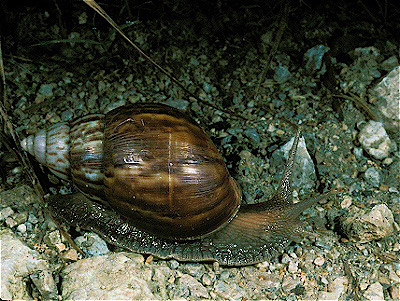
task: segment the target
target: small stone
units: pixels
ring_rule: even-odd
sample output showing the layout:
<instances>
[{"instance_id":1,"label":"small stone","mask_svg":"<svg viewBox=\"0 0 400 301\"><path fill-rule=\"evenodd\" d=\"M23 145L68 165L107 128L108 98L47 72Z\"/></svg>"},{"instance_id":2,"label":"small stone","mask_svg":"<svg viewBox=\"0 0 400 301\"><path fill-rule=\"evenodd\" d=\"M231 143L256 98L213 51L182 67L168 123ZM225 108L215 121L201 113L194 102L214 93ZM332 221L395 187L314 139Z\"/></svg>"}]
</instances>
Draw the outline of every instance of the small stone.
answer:
<instances>
[{"instance_id":1,"label":"small stone","mask_svg":"<svg viewBox=\"0 0 400 301\"><path fill-rule=\"evenodd\" d=\"M394 300L400 300L400 284L398 283L393 285L388 289L389 291L390 297Z\"/></svg>"},{"instance_id":2,"label":"small stone","mask_svg":"<svg viewBox=\"0 0 400 301\"><path fill-rule=\"evenodd\" d=\"M256 129L254 128L248 128L250 129L246 129L244 133L246 136L254 142L258 144L260 143L260 137Z\"/></svg>"},{"instance_id":3,"label":"small stone","mask_svg":"<svg viewBox=\"0 0 400 301\"><path fill-rule=\"evenodd\" d=\"M298 269L298 261L291 260L289 263L288 268L288 272L291 273L297 273Z\"/></svg>"},{"instance_id":4,"label":"small stone","mask_svg":"<svg viewBox=\"0 0 400 301\"><path fill-rule=\"evenodd\" d=\"M17 231L21 233L25 233L27 229L25 224L21 224L17 226Z\"/></svg>"},{"instance_id":5,"label":"small stone","mask_svg":"<svg viewBox=\"0 0 400 301\"><path fill-rule=\"evenodd\" d=\"M222 280L218 280L215 284L214 286L214 290L217 295L222 298L227 299L241 299L245 294L245 293L242 288L239 287L236 283L230 282L228 283Z\"/></svg>"},{"instance_id":6,"label":"small stone","mask_svg":"<svg viewBox=\"0 0 400 301\"><path fill-rule=\"evenodd\" d=\"M0 212L0 221L3 221L4 220L13 214L14 214L14 212L12 208L10 207L5 207L7 208L3 208Z\"/></svg>"},{"instance_id":7,"label":"small stone","mask_svg":"<svg viewBox=\"0 0 400 301\"><path fill-rule=\"evenodd\" d=\"M219 279L221 280L225 280L229 279L231 275L230 271L226 270L224 270L220 275Z\"/></svg>"},{"instance_id":8,"label":"small stone","mask_svg":"<svg viewBox=\"0 0 400 301\"><path fill-rule=\"evenodd\" d=\"M365 172L364 176L367 183L374 187L379 187L381 182L381 176L379 170L378 170L374 167L369 167Z\"/></svg>"},{"instance_id":9,"label":"small stone","mask_svg":"<svg viewBox=\"0 0 400 301\"><path fill-rule=\"evenodd\" d=\"M395 225L393 214L389 208L384 204L380 204L373 207L369 212L365 213L360 209L351 207L353 209L340 219L341 226L344 233L353 240L363 243L373 240L379 240L392 234L397 224Z\"/></svg>"},{"instance_id":10,"label":"small stone","mask_svg":"<svg viewBox=\"0 0 400 301\"><path fill-rule=\"evenodd\" d=\"M328 292L322 292L319 297L318 299L321 300L338 300L346 291L348 284L348 279L343 276L335 278L332 282L331 281L328 285Z\"/></svg>"},{"instance_id":11,"label":"small stone","mask_svg":"<svg viewBox=\"0 0 400 301\"><path fill-rule=\"evenodd\" d=\"M287 81L291 78L291 74L289 70L286 66L279 66L275 71L275 73L273 77L276 82L281 84Z\"/></svg>"},{"instance_id":12,"label":"small stone","mask_svg":"<svg viewBox=\"0 0 400 301\"><path fill-rule=\"evenodd\" d=\"M174 269L178 268L179 264L179 262L173 259L169 261L168 260L168 265L171 269L175 270Z\"/></svg>"},{"instance_id":13,"label":"small stone","mask_svg":"<svg viewBox=\"0 0 400 301\"><path fill-rule=\"evenodd\" d=\"M45 235L44 240L45 242L51 246L55 246L57 244L62 242L60 232L57 230L55 230Z\"/></svg>"},{"instance_id":14,"label":"small stone","mask_svg":"<svg viewBox=\"0 0 400 301\"><path fill-rule=\"evenodd\" d=\"M285 264L289 263L291 259L290 258L288 254L284 253L282 256L281 261L281 263Z\"/></svg>"},{"instance_id":15,"label":"small stone","mask_svg":"<svg viewBox=\"0 0 400 301\"><path fill-rule=\"evenodd\" d=\"M396 148L394 144L392 143L383 126L382 123L370 120L361 130L359 136L359 140L363 148L372 156L377 159L384 159L388 157L390 152Z\"/></svg>"},{"instance_id":16,"label":"small stone","mask_svg":"<svg viewBox=\"0 0 400 301\"><path fill-rule=\"evenodd\" d=\"M386 165L389 165L393 163L393 158L392 158L388 157L390 158L385 158L382 163Z\"/></svg>"},{"instance_id":17,"label":"small stone","mask_svg":"<svg viewBox=\"0 0 400 301\"><path fill-rule=\"evenodd\" d=\"M21 224L27 221L28 215L26 211L22 211L24 212L20 212L12 215L13 220L14 219L17 224Z\"/></svg>"},{"instance_id":18,"label":"small stone","mask_svg":"<svg viewBox=\"0 0 400 301\"><path fill-rule=\"evenodd\" d=\"M315 171L314 164L307 150L304 137L301 137L299 140L296 157L295 165L293 175L293 185L297 187L301 187L306 190L315 186L316 179L316 175ZM294 141L294 137L278 150L273 153L272 156L273 158L279 157L282 152L286 160L287 160L289 153ZM274 161L282 163L275 159Z\"/></svg>"},{"instance_id":19,"label":"small stone","mask_svg":"<svg viewBox=\"0 0 400 301\"><path fill-rule=\"evenodd\" d=\"M49 97L53 96L53 85L51 84L42 84L39 89L38 93L42 96L45 97Z\"/></svg>"},{"instance_id":20,"label":"small stone","mask_svg":"<svg viewBox=\"0 0 400 301\"><path fill-rule=\"evenodd\" d=\"M282 290L286 293L288 293L294 289L300 283L298 279L291 276L287 276L283 278L282 285Z\"/></svg>"},{"instance_id":21,"label":"small stone","mask_svg":"<svg viewBox=\"0 0 400 301\"><path fill-rule=\"evenodd\" d=\"M183 273L186 273L192 276L197 277L202 274L205 273L205 269L204 265L196 263L186 263L186 264L181 266L180 269Z\"/></svg>"},{"instance_id":22,"label":"small stone","mask_svg":"<svg viewBox=\"0 0 400 301\"><path fill-rule=\"evenodd\" d=\"M68 121L72 119L74 115L73 111L70 108L66 110L61 113L61 117L62 121Z\"/></svg>"},{"instance_id":23,"label":"small stone","mask_svg":"<svg viewBox=\"0 0 400 301\"><path fill-rule=\"evenodd\" d=\"M33 225L29 222L25 222L26 230L27 232L31 232L33 229Z\"/></svg>"},{"instance_id":24,"label":"small stone","mask_svg":"<svg viewBox=\"0 0 400 301\"><path fill-rule=\"evenodd\" d=\"M318 266L322 266L325 262L324 258L320 256L316 257L314 260L314 264Z\"/></svg>"},{"instance_id":25,"label":"small stone","mask_svg":"<svg viewBox=\"0 0 400 301\"><path fill-rule=\"evenodd\" d=\"M352 197L350 196L345 195L344 197L343 195L343 199L341 203L341 208L346 209L344 208L349 208L351 206L352 202Z\"/></svg>"},{"instance_id":26,"label":"small stone","mask_svg":"<svg viewBox=\"0 0 400 301\"><path fill-rule=\"evenodd\" d=\"M61 253L60 257L67 261L77 261L78 259L78 252L74 249L70 249L65 252Z\"/></svg>"},{"instance_id":27,"label":"small stone","mask_svg":"<svg viewBox=\"0 0 400 301\"><path fill-rule=\"evenodd\" d=\"M203 284L208 286L212 284L212 279L208 274L204 274L202 277L202 280Z\"/></svg>"},{"instance_id":28,"label":"small stone","mask_svg":"<svg viewBox=\"0 0 400 301\"><path fill-rule=\"evenodd\" d=\"M323 64L323 58L324 54L330 50L330 48L324 45L317 45L307 51L304 56L305 68L309 71L315 71L321 69L321 68Z\"/></svg>"},{"instance_id":29,"label":"small stone","mask_svg":"<svg viewBox=\"0 0 400 301\"><path fill-rule=\"evenodd\" d=\"M5 220L5 222L7 226L7 227L12 228L18 225L18 223L11 217L7 217Z\"/></svg>"},{"instance_id":30,"label":"small stone","mask_svg":"<svg viewBox=\"0 0 400 301\"><path fill-rule=\"evenodd\" d=\"M59 253L60 253L66 250L66 247L64 243L57 243L54 245Z\"/></svg>"},{"instance_id":31,"label":"small stone","mask_svg":"<svg viewBox=\"0 0 400 301\"><path fill-rule=\"evenodd\" d=\"M398 128L400 123L400 113L399 115L400 99L399 81L400 71L400 66L397 66L382 79L376 86L374 90L380 98L377 103L376 107L387 119L387 121L391 123L393 127Z\"/></svg>"},{"instance_id":32,"label":"small stone","mask_svg":"<svg viewBox=\"0 0 400 301\"><path fill-rule=\"evenodd\" d=\"M384 294L382 285L378 282L374 282L376 283L371 284L364 293L363 296L368 300L384 300Z\"/></svg>"},{"instance_id":33,"label":"small stone","mask_svg":"<svg viewBox=\"0 0 400 301\"><path fill-rule=\"evenodd\" d=\"M87 233L86 233L82 236L77 237L75 240L76 243L88 257L104 255L110 252L107 245L105 241L98 235L95 233L89 232Z\"/></svg>"},{"instance_id":34,"label":"small stone","mask_svg":"<svg viewBox=\"0 0 400 301\"><path fill-rule=\"evenodd\" d=\"M28 222L32 223L33 224L37 224L39 220L38 219L33 213L29 213L28 216Z\"/></svg>"},{"instance_id":35,"label":"small stone","mask_svg":"<svg viewBox=\"0 0 400 301\"><path fill-rule=\"evenodd\" d=\"M196 298L209 298L209 295L207 289L197 280L193 277L187 274L184 274L183 276L179 278L178 283L180 285L188 286L191 294L191 297Z\"/></svg>"}]
</instances>

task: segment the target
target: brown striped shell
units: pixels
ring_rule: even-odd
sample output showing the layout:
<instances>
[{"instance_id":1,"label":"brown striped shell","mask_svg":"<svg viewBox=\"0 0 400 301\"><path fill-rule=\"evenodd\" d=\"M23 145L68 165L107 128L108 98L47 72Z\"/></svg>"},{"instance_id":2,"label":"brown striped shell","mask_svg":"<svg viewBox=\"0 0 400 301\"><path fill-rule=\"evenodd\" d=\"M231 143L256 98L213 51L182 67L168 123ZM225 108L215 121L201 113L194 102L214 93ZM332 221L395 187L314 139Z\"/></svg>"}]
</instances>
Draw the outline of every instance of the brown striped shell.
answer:
<instances>
[{"instance_id":1,"label":"brown striped shell","mask_svg":"<svg viewBox=\"0 0 400 301\"><path fill-rule=\"evenodd\" d=\"M319 201L327 198L331 192L293 204L291 182L300 131L296 134L278 189L270 198L256 204L243 204L238 212L241 193L235 181L231 178L217 149L206 134L192 119L176 109L161 104L132 104L115 109L105 115L89 115L76 120L70 124L60 123L23 140L22 147L36 157L39 162L48 166L52 172L64 179L70 178L82 193L48 197L48 206L56 219L65 223L96 232L109 242L132 251L154 255L161 258L173 258L184 261L216 261L224 265L246 265L264 261L282 251L302 229L299 216L304 210Z\"/></svg>"},{"instance_id":2,"label":"brown striped shell","mask_svg":"<svg viewBox=\"0 0 400 301\"><path fill-rule=\"evenodd\" d=\"M65 178L70 176L76 187L89 197L107 203L123 215L131 220L136 227L159 236L176 239L191 239L208 235L223 226L235 216L240 206L241 193L234 179L229 175L223 159L206 133L189 117L178 110L168 106L159 104L133 104L117 108L104 115L89 115L72 122L69 127L64 123L58 127L63 129L63 139L57 135L57 125L43 136L45 141L39 143L36 138L26 138L34 143L23 142L23 147L37 157L55 173ZM43 147L39 150L35 150L35 142ZM68 142L64 137L69 130Z\"/></svg>"}]
</instances>

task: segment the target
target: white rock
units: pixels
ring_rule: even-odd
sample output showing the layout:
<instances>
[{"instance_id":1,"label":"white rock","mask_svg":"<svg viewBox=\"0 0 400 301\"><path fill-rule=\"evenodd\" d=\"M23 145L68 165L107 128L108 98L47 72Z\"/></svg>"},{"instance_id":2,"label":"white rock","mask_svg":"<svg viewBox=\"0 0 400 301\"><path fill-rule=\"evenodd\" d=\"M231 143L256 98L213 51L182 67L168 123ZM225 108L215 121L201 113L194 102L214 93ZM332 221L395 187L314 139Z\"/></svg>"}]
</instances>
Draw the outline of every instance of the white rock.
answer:
<instances>
[{"instance_id":1,"label":"white rock","mask_svg":"<svg viewBox=\"0 0 400 301\"><path fill-rule=\"evenodd\" d=\"M348 284L348 280L346 277L340 276L342 277L338 277L333 281L328 284L328 292L322 292L319 297L318 299L321 300L338 300L346 291Z\"/></svg>"},{"instance_id":2,"label":"white rock","mask_svg":"<svg viewBox=\"0 0 400 301\"><path fill-rule=\"evenodd\" d=\"M19 299L32 299L26 285L26 277L30 277L41 294L43 299L57 299L57 288L47 263L37 251L31 249L22 243L14 234L10 229L5 229L0 231L1 252L0 260L1 266L1 288L0 297L2 300Z\"/></svg>"},{"instance_id":3,"label":"white rock","mask_svg":"<svg viewBox=\"0 0 400 301\"><path fill-rule=\"evenodd\" d=\"M150 269L146 269L134 258L129 258L137 255L125 252L83 259L71 264L62 271L62 296L64 300L89 299L95 299L100 300L111 299L129 300L157 299L150 290L149 285L152 273Z\"/></svg>"},{"instance_id":4,"label":"white rock","mask_svg":"<svg viewBox=\"0 0 400 301\"><path fill-rule=\"evenodd\" d=\"M185 274L178 280L178 284L183 285L189 287L190 292L192 297L196 299L201 298L209 298L209 295L207 290L198 280L191 276L187 274Z\"/></svg>"},{"instance_id":5,"label":"white rock","mask_svg":"<svg viewBox=\"0 0 400 301\"><path fill-rule=\"evenodd\" d=\"M364 293L363 296L364 294L365 299L370 300L376 301L379 300L384 300L384 294L382 285L378 282L374 282L376 283L371 284Z\"/></svg>"},{"instance_id":6,"label":"white rock","mask_svg":"<svg viewBox=\"0 0 400 301\"><path fill-rule=\"evenodd\" d=\"M342 228L345 234L350 238L356 241L363 243L368 242L374 240L378 240L391 235L398 226L395 222L393 215L390 209L384 204L380 204L375 206L367 213L357 212L356 208L353 209L356 210L350 214L352 215L347 217L342 220Z\"/></svg>"},{"instance_id":7,"label":"white rock","mask_svg":"<svg viewBox=\"0 0 400 301\"><path fill-rule=\"evenodd\" d=\"M76 238L75 241L79 247L83 250L88 257L99 256L109 253L109 250L105 241L98 236L96 233L88 232L83 235Z\"/></svg>"},{"instance_id":8,"label":"white rock","mask_svg":"<svg viewBox=\"0 0 400 301\"><path fill-rule=\"evenodd\" d=\"M384 128L382 123L370 120L361 130L359 136L359 141L365 150L372 156L377 159L384 159L389 156L390 151L394 150L396 148L395 144L391 141Z\"/></svg>"},{"instance_id":9,"label":"white rock","mask_svg":"<svg viewBox=\"0 0 400 301\"><path fill-rule=\"evenodd\" d=\"M304 137L301 137L299 141L298 147L295 160L295 164L298 166L294 168L293 180L294 186L299 187L306 189L314 187L316 179L316 175L314 165L312 160L307 150ZM285 144L279 151L283 152L285 158L288 159L289 152L292 146L294 141L294 136L290 141Z\"/></svg>"},{"instance_id":10,"label":"white rock","mask_svg":"<svg viewBox=\"0 0 400 301\"><path fill-rule=\"evenodd\" d=\"M392 125L398 127L400 123L400 91L399 87L400 77L400 66L397 66L382 79L376 86L374 90L382 99L378 103L377 107L386 118L391 121Z\"/></svg>"}]
</instances>

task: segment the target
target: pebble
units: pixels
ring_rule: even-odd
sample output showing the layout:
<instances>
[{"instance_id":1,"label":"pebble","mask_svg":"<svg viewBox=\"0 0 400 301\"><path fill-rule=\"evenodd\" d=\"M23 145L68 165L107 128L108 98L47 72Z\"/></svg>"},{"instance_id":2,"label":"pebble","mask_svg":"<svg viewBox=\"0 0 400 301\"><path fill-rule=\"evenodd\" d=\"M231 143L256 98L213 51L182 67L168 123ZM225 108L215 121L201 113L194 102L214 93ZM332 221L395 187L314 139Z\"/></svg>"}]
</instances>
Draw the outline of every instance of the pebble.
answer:
<instances>
[{"instance_id":1,"label":"pebble","mask_svg":"<svg viewBox=\"0 0 400 301\"><path fill-rule=\"evenodd\" d=\"M189 105L189 102L187 100L181 99L173 99L171 98L167 100L164 103L168 105L176 108L183 111L186 111Z\"/></svg>"},{"instance_id":2,"label":"pebble","mask_svg":"<svg viewBox=\"0 0 400 301\"><path fill-rule=\"evenodd\" d=\"M168 264L169 268L173 269L173 270L178 268L179 264L179 262L173 259L169 261L168 260Z\"/></svg>"},{"instance_id":3,"label":"pebble","mask_svg":"<svg viewBox=\"0 0 400 301\"><path fill-rule=\"evenodd\" d=\"M26 225L25 224L21 224L17 226L17 231L21 233L25 233L27 229Z\"/></svg>"},{"instance_id":4,"label":"pebble","mask_svg":"<svg viewBox=\"0 0 400 301\"><path fill-rule=\"evenodd\" d=\"M364 298L367 300L384 300L384 294L382 285L378 282L374 282L376 283L371 284L363 294Z\"/></svg>"},{"instance_id":5,"label":"pebble","mask_svg":"<svg viewBox=\"0 0 400 301\"><path fill-rule=\"evenodd\" d=\"M28 215L28 222L32 223L33 224L37 224L39 220L38 219L35 214L34 215L31 211Z\"/></svg>"},{"instance_id":6,"label":"pebble","mask_svg":"<svg viewBox=\"0 0 400 301\"><path fill-rule=\"evenodd\" d=\"M365 171L364 176L364 177L367 183L374 187L379 187L381 183L381 175L379 171L379 170L374 167L370 167Z\"/></svg>"},{"instance_id":7,"label":"pebble","mask_svg":"<svg viewBox=\"0 0 400 301\"><path fill-rule=\"evenodd\" d=\"M11 216L16 223L19 224L26 222L28 217L28 213L26 211L22 211L24 212L15 213Z\"/></svg>"},{"instance_id":8,"label":"pebble","mask_svg":"<svg viewBox=\"0 0 400 301\"><path fill-rule=\"evenodd\" d=\"M39 89L38 94L39 94L44 97L49 97L53 96L53 85L51 84L42 84Z\"/></svg>"},{"instance_id":9,"label":"pebble","mask_svg":"<svg viewBox=\"0 0 400 301\"><path fill-rule=\"evenodd\" d=\"M9 217L10 216L14 214L14 212L12 208L11 207L7 207L0 210L0 221L2 221Z\"/></svg>"},{"instance_id":10,"label":"pebble","mask_svg":"<svg viewBox=\"0 0 400 301\"><path fill-rule=\"evenodd\" d=\"M62 258L67 261L77 261L78 259L78 252L74 249L70 249L65 252L62 252L60 256Z\"/></svg>"},{"instance_id":11,"label":"pebble","mask_svg":"<svg viewBox=\"0 0 400 301\"><path fill-rule=\"evenodd\" d=\"M240 299L244 296L246 295L243 289L236 284L237 283L230 282L228 283L223 280L219 280L215 283L214 288L214 292L220 297L226 299Z\"/></svg>"},{"instance_id":12,"label":"pebble","mask_svg":"<svg viewBox=\"0 0 400 301\"><path fill-rule=\"evenodd\" d=\"M398 129L400 122L400 113L399 115L400 99L399 81L400 73L400 66L397 66L391 71L375 86L374 90L380 98L377 102L376 108L386 117L389 122L391 122L392 126Z\"/></svg>"},{"instance_id":13,"label":"pebble","mask_svg":"<svg viewBox=\"0 0 400 301\"><path fill-rule=\"evenodd\" d=\"M284 276L281 286L282 290L287 294L291 292L296 286L300 284L300 282L297 277L293 276L286 276L285 278Z\"/></svg>"},{"instance_id":14,"label":"pebble","mask_svg":"<svg viewBox=\"0 0 400 301\"><path fill-rule=\"evenodd\" d=\"M186 273L195 277L198 277L204 273L205 273L205 269L204 265L197 263L187 263L183 265L181 265L180 270L181 272Z\"/></svg>"},{"instance_id":15,"label":"pebble","mask_svg":"<svg viewBox=\"0 0 400 301\"><path fill-rule=\"evenodd\" d=\"M90 257L104 255L110 252L106 243L100 236L95 233L90 232L86 232L83 236L80 236L75 239L75 243L80 247L87 257Z\"/></svg>"},{"instance_id":16,"label":"pebble","mask_svg":"<svg viewBox=\"0 0 400 301\"><path fill-rule=\"evenodd\" d=\"M7 227L12 228L18 225L18 223L11 217L7 217L5 220L5 222L7 226Z\"/></svg>"},{"instance_id":17,"label":"pebble","mask_svg":"<svg viewBox=\"0 0 400 301\"><path fill-rule=\"evenodd\" d=\"M314 259L314 264L318 266L322 266L325 262L324 258L319 256Z\"/></svg>"},{"instance_id":18,"label":"pebble","mask_svg":"<svg viewBox=\"0 0 400 301\"><path fill-rule=\"evenodd\" d=\"M178 280L178 284L181 285L187 286L189 289L191 298L209 298L209 295L207 289L197 280L193 277L187 274L183 274Z\"/></svg>"},{"instance_id":19,"label":"pebble","mask_svg":"<svg viewBox=\"0 0 400 301\"><path fill-rule=\"evenodd\" d=\"M380 160L388 157L390 152L395 149L394 145L391 141L382 124L382 123L371 120L362 128L359 134L359 141L364 149L373 157Z\"/></svg>"},{"instance_id":20,"label":"pebble","mask_svg":"<svg viewBox=\"0 0 400 301\"><path fill-rule=\"evenodd\" d=\"M276 82L280 84L285 82L287 81L291 78L291 74L289 70L286 66L279 66L275 71L274 75L273 77Z\"/></svg>"},{"instance_id":21,"label":"pebble","mask_svg":"<svg viewBox=\"0 0 400 301\"><path fill-rule=\"evenodd\" d=\"M344 216L340 219L341 227L346 236L357 242L363 243L374 240L379 240L392 234L397 224L395 225L393 214L389 208L384 204L380 204L374 206L369 212L365 213L360 209L354 207Z\"/></svg>"},{"instance_id":22,"label":"pebble","mask_svg":"<svg viewBox=\"0 0 400 301\"><path fill-rule=\"evenodd\" d=\"M64 111L61 114L61 120L64 121L68 121L72 119L74 115L74 112L70 109L68 109Z\"/></svg>"},{"instance_id":23,"label":"pebble","mask_svg":"<svg viewBox=\"0 0 400 301\"><path fill-rule=\"evenodd\" d=\"M296 155L296 160L293 175L293 186L297 187L301 187L304 189L309 189L314 187L316 180L316 175L315 171L314 164L307 150L304 137L301 137L299 141L298 147ZM294 136L292 139L279 149L272 154L272 158L279 156L283 153L286 160L287 160L289 153L294 141ZM274 159L280 164L279 160Z\"/></svg>"},{"instance_id":24,"label":"pebble","mask_svg":"<svg viewBox=\"0 0 400 301\"><path fill-rule=\"evenodd\" d=\"M48 233L44 236L44 240L47 244L51 246L55 246L57 244L62 243L61 236L59 230L55 230L53 231Z\"/></svg>"},{"instance_id":25,"label":"pebble","mask_svg":"<svg viewBox=\"0 0 400 301\"><path fill-rule=\"evenodd\" d=\"M294 274L292 273L297 273L298 269L298 263L299 265L298 261L292 260L291 260L288 265L288 272Z\"/></svg>"},{"instance_id":26,"label":"pebble","mask_svg":"<svg viewBox=\"0 0 400 301\"><path fill-rule=\"evenodd\" d=\"M330 48L326 46L322 45L317 45L307 50L305 54L304 55L305 68L309 71L315 71L321 69L323 61L323 58L324 54L330 50Z\"/></svg>"},{"instance_id":27,"label":"pebble","mask_svg":"<svg viewBox=\"0 0 400 301\"><path fill-rule=\"evenodd\" d=\"M202 281L204 285L208 286L212 284L212 279L210 275L206 274L205 273L202 277Z\"/></svg>"},{"instance_id":28,"label":"pebble","mask_svg":"<svg viewBox=\"0 0 400 301\"><path fill-rule=\"evenodd\" d=\"M398 283L393 285L388 289L389 291L390 297L394 300L400 300L400 283Z\"/></svg>"},{"instance_id":29,"label":"pebble","mask_svg":"<svg viewBox=\"0 0 400 301\"><path fill-rule=\"evenodd\" d=\"M319 296L318 300L338 300L341 296L343 294L346 292L348 285L348 279L343 276L339 276L341 277L336 277L333 281L328 284L328 292L322 292Z\"/></svg>"},{"instance_id":30,"label":"pebble","mask_svg":"<svg viewBox=\"0 0 400 301\"><path fill-rule=\"evenodd\" d=\"M352 202L352 197L350 196L345 195L344 197L343 195L343 199L341 203L341 208L346 209L344 208L349 208L351 206Z\"/></svg>"},{"instance_id":31,"label":"pebble","mask_svg":"<svg viewBox=\"0 0 400 301\"><path fill-rule=\"evenodd\" d=\"M244 131L245 136L246 136L254 142L258 144L260 143L260 137L256 129L254 128L249 128Z\"/></svg>"}]
</instances>

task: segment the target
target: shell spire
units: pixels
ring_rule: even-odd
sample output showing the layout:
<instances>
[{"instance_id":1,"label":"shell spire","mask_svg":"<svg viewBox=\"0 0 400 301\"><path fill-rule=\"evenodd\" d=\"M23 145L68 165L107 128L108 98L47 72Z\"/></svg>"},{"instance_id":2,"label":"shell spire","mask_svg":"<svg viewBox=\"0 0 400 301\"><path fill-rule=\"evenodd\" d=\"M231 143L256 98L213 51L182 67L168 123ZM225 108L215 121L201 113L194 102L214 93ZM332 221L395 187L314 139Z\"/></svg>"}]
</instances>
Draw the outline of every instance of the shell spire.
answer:
<instances>
[{"instance_id":1,"label":"shell spire","mask_svg":"<svg viewBox=\"0 0 400 301\"><path fill-rule=\"evenodd\" d=\"M32 155L37 161L46 166L57 176L65 180L67 180L69 176L70 163L68 158L69 148L69 137L70 127L65 123L56 123L46 130L41 130L35 134L27 137L21 141L21 147Z\"/></svg>"}]
</instances>

